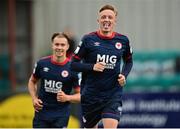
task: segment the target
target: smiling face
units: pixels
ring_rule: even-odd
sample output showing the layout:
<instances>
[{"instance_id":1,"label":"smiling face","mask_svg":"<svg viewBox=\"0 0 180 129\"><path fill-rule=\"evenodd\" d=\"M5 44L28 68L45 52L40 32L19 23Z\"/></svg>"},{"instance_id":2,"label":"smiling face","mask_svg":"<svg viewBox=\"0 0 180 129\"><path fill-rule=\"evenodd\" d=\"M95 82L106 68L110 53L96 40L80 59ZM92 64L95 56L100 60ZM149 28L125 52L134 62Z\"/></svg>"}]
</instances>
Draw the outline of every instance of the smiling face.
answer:
<instances>
[{"instance_id":1,"label":"smiling face","mask_svg":"<svg viewBox=\"0 0 180 129\"><path fill-rule=\"evenodd\" d=\"M116 23L116 16L115 12L109 9L108 9L101 11L99 14L98 21L100 29L100 33L101 33L105 35L111 35L114 29L114 27Z\"/></svg>"},{"instance_id":2,"label":"smiling face","mask_svg":"<svg viewBox=\"0 0 180 129\"><path fill-rule=\"evenodd\" d=\"M53 55L58 58L62 57L66 57L66 53L69 48L69 45L67 39L64 37L55 37L52 42Z\"/></svg>"}]
</instances>

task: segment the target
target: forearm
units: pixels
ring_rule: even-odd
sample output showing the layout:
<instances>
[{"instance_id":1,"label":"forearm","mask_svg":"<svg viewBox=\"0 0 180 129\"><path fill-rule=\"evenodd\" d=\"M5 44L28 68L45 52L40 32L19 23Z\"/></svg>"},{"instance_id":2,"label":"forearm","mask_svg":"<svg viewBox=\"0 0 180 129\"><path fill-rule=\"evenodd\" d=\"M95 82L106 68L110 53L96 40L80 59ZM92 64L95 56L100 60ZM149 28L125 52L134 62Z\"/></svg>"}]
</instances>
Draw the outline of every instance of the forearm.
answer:
<instances>
[{"instance_id":1,"label":"forearm","mask_svg":"<svg viewBox=\"0 0 180 129\"><path fill-rule=\"evenodd\" d=\"M126 79L128 75L132 68L133 64L132 58L124 62L122 69L121 75L122 73L125 77Z\"/></svg>"},{"instance_id":2,"label":"forearm","mask_svg":"<svg viewBox=\"0 0 180 129\"><path fill-rule=\"evenodd\" d=\"M94 70L93 69L94 64L90 64L78 62L72 62L71 65L72 70L79 72L86 72Z\"/></svg>"},{"instance_id":3,"label":"forearm","mask_svg":"<svg viewBox=\"0 0 180 129\"><path fill-rule=\"evenodd\" d=\"M29 79L28 85L28 89L30 94L32 98L32 99L36 99L37 97L37 85L36 81L33 80L32 77Z\"/></svg>"},{"instance_id":4,"label":"forearm","mask_svg":"<svg viewBox=\"0 0 180 129\"><path fill-rule=\"evenodd\" d=\"M68 97L68 101L72 103L79 103L80 101L80 93L76 93L74 94L66 96Z\"/></svg>"}]
</instances>

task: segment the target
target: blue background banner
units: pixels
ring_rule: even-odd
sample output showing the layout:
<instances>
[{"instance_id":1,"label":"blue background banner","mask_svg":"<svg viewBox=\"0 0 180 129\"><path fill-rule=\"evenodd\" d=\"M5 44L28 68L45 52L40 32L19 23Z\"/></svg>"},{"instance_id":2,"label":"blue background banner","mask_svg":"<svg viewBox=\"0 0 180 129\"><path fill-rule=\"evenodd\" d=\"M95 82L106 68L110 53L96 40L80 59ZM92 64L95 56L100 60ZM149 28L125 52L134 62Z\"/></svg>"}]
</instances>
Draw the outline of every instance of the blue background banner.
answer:
<instances>
[{"instance_id":1,"label":"blue background banner","mask_svg":"<svg viewBox=\"0 0 180 129\"><path fill-rule=\"evenodd\" d=\"M169 93L171 92L163 93L160 92L156 93L128 93L124 94L123 99L123 114L122 114L120 122L119 127L131 127L135 128L140 127L144 127L149 128L147 127L164 128L164 127L169 128L180 127L180 93Z\"/></svg>"}]
</instances>

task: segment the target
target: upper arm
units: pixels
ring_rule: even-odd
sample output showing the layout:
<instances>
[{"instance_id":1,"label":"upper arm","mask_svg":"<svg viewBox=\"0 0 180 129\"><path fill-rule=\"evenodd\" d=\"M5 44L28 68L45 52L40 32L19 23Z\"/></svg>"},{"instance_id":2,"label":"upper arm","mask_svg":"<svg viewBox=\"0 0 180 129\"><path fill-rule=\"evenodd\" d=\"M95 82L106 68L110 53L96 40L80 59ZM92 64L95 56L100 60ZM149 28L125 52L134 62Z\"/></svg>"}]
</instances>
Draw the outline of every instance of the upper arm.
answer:
<instances>
[{"instance_id":1,"label":"upper arm","mask_svg":"<svg viewBox=\"0 0 180 129\"><path fill-rule=\"evenodd\" d=\"M40 67L39 62L36 62L34 65L33 72L29 80L29 84L30 83L36 84L38 81L40 77Z\"/></svg>"},{"instance_id":2,"label":"upper arm","mask_svg":"<svg viewBox=\"0 0 180 129\"><path fill-rule=\"evenodd\" d=\"M74 53L75 54L74 58L78 60L80 60L85 57L87 52L87 50L86 46L87 48L86 43L86 38L83 37L78 46Z\"/></svg>"},{"instance_id":3,"label":"upper arm","mask_svg":"<svg viewBox=\"0 0 180 129\"><path fill-rule=\"evenodd\" d=\"M76 86L75 88L74 86L74 92L76 93L80 93L80 86Z\"/></svg>"},{"instance_id":4,"label":"upper arm","mask_svg":"<svg viewBox=\"0 0 180 129\"><path fill-rule=\"evenodd\" d=\"M37 83L39 79L37 78L32 74L29 80L31 82L35 84Z\"/></svg>"},{"instance_id":5,"label":"upper arm","mask_svg":"<svg viewBox=\"0 0 180 129\"><path fill-rule=\"evenodd\" d=\"M34 78L40 78L40 62L39 61L34 64L33 72L32 76L33 74Z\"/></svg>"},{"instance_id":6,"label":"upper arm","mask_svg":"<svg viewBox=\"0 0 180 129\"><path fill-rule=\"evenodd\" d=\"M35 88L37 88L37 84L39 79L33 76L33 73L29 79L28 86L29 90L31 90Z\"/></svg>"},{"instance_id":7,"label":"upper arm","mask_svg":"<svg viewBox=\"0 0 180 129\"><path fill-rule=\"evenodd\" d=\"M73 70L72 75L72 85L74 92L79 93L80 91L80 86L79 81L80 77L78 76L78 72L74 72Z\"/></svg>"},{"instance_id":8,"label":"upper arm","mask_svg":"<svg viewBox=\"0 0 180 129\"><path fill-rule=\"evenodd\" d=\"M124 50L123 57L123 61L125 62L132 59L132 46L131 48L129 40L126 36L125 44L126 42L125 52Z\"/></svg>"}]
</instances>

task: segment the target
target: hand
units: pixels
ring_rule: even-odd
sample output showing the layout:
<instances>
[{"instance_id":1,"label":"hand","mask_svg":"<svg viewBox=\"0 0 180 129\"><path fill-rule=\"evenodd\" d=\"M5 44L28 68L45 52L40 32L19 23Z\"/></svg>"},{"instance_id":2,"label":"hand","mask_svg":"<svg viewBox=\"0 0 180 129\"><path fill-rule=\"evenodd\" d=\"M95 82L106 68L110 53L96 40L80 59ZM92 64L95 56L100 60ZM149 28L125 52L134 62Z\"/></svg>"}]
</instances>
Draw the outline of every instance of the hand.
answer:
<instances>
[{"instance_id":1,"label":"hand","mask_svg":"<svg viewBox=\"0 0 180 129\"><path fill-rule=\"evenodd\" d=\"M57 101L60 102L64 102L69 101L68 96L69 95L66 95L61 89L57 94Z\"/></svg>"},{"instance_id":2,"label":"hand","mask_svg":"<svg viewBox=\"0 0 180 129\"><path fill-rule=\"evenodd\" d=\"M106 64L107 63L101 62L97 62L95 65L94 63L93 70L99 72L103 72L105 68Z\"/></svg>"},{"instance_id":3,"label":"hand","mask_svg":"<svg viewBox=\"0 0 180 129\"><path fill-rule=\"evenodd\" d=\"M41 111L43 107L43 103L40 99L36 98L34 99L33 100L33 106L36 112L39 112L40 109Z\"/></svg>"},{"instance_id":4,"label":"hand","mask_svg":"<svg viewBox=\"0 0 180 129\"><path fill-rule=\"evenodd\" d=\"M119 73L118 79L118 83L119 81L120 86L124 86L126 84L126 80L124 75L120 74Z\"/></svg>"}]
</instances>

